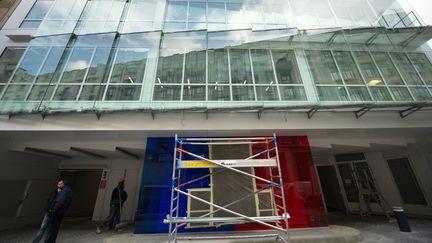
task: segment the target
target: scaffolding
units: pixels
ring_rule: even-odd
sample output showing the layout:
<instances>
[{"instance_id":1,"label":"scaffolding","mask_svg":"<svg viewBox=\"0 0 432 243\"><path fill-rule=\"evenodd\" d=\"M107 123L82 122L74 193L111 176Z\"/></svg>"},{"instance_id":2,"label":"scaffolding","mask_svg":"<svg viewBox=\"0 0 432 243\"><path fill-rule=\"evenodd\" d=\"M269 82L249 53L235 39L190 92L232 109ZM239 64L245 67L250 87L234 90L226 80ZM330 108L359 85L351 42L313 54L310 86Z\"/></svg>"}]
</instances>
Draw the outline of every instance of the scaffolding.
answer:
<instances>
[{"instance_id":1,"label":"scaffolding","mask_svg":"<svg viewBox=\"0 0 432 243\"><path fill-rule=\"evenodd\" d=\"M180 240L204 240L224 238L224 239L245 238L275 237L275 241L286 242L290 241L288 220L289 216L286 207L286 202L282 178L276 134L271 137L213 138L179 138L176 133L175 138L172 179L172 187L170 201L170 211L163 223L169 224L168 238L168 242L177 242ZM191 194L185 189L188 185L212 176L222 171L230 171L236 174L242 175L255 181L262 183L263 187L259 189L253 188L252 192L243 197L222 205L218 205L208 199ZM261 231L257 234L250 232L246 235L223 235L186 237L178 235L179 229L195 223L196 224L208 224L214 227L226 225L245 223L255 223L273 230L265 233ZM231 146L240 144L249 146L258 145L260 151L252 155L245 158L216 160L204 157L186 150L183 145L192 146L209 146L226 145ZM269 192L271 199L271 204L270 215L263 216L257 215L251 216L235 210L230 207L246 199L257 195L263 192ZM190 200L195 200L214 209L207 213L198 217L193 217L189 215L187 217L179 216L180 202L180 196L185 196ZM187 181L182 181L181 174L181 170L192 169L197 168L209 168L209 173L194 179ZM245 168L262 168L268 172L264 178L244 170ZM223 217L215 215L218 212L225 212ZM191 159L184 159L186 154ZM219 169L215 173L213 169ZM227 213L232 216L226 216Z\"/></svg>"}]
</instances>

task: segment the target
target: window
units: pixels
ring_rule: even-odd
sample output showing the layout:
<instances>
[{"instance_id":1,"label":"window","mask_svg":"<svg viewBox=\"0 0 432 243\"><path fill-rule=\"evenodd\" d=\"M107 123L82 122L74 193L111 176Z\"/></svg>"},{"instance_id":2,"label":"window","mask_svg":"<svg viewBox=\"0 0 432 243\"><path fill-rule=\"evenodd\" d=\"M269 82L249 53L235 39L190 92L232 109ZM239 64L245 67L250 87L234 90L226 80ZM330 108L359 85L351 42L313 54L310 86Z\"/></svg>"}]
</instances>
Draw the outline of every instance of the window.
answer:
<instances>
[{"instance_id":1,"label":"window","mask_svg":"<svg viewBox=\"0 0 432 243\"><path fill-rule=\"evenodd\" d=\"M13 72L17 64L24 52L24 48L7 47L4 51L0 57L0 85L3 84L7 83Z\"/></svg>"},{"instance_id":2,"label":"window","mask_svg":"<svg viewBox=\"0 0 432 243\"><path fill-rule=\"evenodd\" d=\"M37 0L30 11L25 18L21 24L20 28L38 28L40 24L44 18L54 1L55 0Z\"/></svg>"}]
</instances>

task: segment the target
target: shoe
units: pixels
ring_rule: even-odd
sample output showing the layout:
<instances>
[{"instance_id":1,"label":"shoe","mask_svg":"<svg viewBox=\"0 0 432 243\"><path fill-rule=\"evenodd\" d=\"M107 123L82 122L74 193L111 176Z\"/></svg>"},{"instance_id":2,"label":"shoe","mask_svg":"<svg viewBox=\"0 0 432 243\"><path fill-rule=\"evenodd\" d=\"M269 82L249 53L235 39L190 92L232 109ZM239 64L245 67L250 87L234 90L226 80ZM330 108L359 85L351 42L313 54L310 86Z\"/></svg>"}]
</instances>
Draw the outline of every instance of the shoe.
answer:
<instances>
[{"instance_id":1,"label":"shoe","mask_svg":"<svg viewBox=\"0 0 432 243\"><path fill-rule=\"evenodd\" d=\"M99 234L101 233L101 228L98 226L96 230L96 233Z\"/></svg>"}]
</instances>

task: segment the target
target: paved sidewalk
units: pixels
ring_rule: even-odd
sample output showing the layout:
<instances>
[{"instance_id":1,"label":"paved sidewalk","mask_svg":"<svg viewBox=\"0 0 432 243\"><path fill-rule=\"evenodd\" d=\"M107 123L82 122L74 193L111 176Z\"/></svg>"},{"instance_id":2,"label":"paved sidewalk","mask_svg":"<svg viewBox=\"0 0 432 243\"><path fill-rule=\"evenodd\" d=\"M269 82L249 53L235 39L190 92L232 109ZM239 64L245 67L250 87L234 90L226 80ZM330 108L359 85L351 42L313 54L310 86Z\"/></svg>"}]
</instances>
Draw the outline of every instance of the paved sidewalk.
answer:
<instances>
[{"instance_id":1,"label":"paved sidewalk","mask_svg":"<svg viewBox=\"0 0 432 243\"><path fill-rule=\"evenodd\" d=\"M292 236L298 238L292 242L342 242L328 239L325 241L321 236L344 233L350 233L350 239L355 239L356 230L360 231L361 242L373 243L377 242L390 243L428 243L432 242L432 220L412 219L408 219L413 232L409 233L404 232L400 232L396 222L389 224L385 217L377 216L373 216L361 218L357 216L348 216L340 214L330 213L329 218L330 224L340 226L330 226L330 231L325 228L319 229L314 229L313 231L303 230L292 231ZM166 239L166 235L133 235L133 227L129 226L121 232L108 231L101 234L95 234L96 224L88 219L64 220L61 227L58 238L58 243L75 243L79 242L88 243L123 243L136 242L155 243L164 242ZM0 243L27 243L31 241L35 234L38 226L34 226L4 231L0 231ZM244 243L249 242L271 242L270 239L256 241L248 240L235 241ZM309 240L307 241L302 240L302 236L308 236ZM208 241L201 242L234 242L232 241ZM342 226L347 226L352 228L345 228ZM354 242L352 240L344 242ZM190 242L200 242L194 241L187 241Z\"/></svg>"}]
</instances>

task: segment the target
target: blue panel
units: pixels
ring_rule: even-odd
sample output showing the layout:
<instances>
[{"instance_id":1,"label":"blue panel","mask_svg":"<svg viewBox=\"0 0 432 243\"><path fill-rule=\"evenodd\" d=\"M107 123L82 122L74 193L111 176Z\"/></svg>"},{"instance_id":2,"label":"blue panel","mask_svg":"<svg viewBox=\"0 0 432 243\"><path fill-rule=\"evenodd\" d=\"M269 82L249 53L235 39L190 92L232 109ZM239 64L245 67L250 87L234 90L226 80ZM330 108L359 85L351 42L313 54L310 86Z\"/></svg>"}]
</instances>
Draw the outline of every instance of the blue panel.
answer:
<instances>
[{"instance_id":1,"label":"blue panel","mask_svg":"<svg viewBox=\"0 0 432 243\"><path fill-rule=\"evenodd\" d=\"M146 152L144 160L143 171L138 205L135 220L135 234L164 233L168 233L168 225L163 223L163 221L169 213L171 190L172 162L173 162L174 138L148 138ZM209 169L188 169L181 172L181 183L200 177L209 173ZM229 231L233 230L233 226L224 226L217 228L204 228L186 229L182 228L179 232L193 232L216 231ZM208 146L184 146L183 149L193 153L204 157L208 157ZM190 184L186 188L204 188L209 186L210 181L210 177L206 178ZM187 196L180 196L180 205L179 216L186 216L187 200ZM185 156L184 159L193 159L193 157Z\"/></svg>"}]
</instances>

